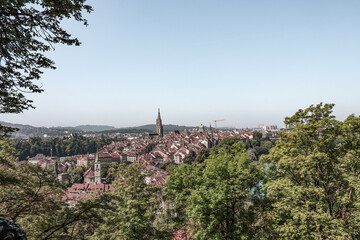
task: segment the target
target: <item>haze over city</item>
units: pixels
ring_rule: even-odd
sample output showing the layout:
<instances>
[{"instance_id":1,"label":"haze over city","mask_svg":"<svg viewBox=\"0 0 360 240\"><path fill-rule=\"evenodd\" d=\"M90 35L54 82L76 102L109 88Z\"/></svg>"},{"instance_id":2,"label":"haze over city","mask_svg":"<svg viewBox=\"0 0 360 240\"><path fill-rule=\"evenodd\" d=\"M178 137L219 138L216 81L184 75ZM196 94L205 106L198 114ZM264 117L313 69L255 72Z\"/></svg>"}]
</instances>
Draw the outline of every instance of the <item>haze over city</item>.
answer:
<instances>
[{"instance_id":1,"label":"haze over city","mask_svg":"<svg viewBox=\"0 0 360 240\"><path fill-rule=\"evenodd\" d=\"M103 124L119 127L125 127L153 123L160 106L164 124L174 124L195 126L200 124L209 125L214 119L226 119L220 127L254 127L260 124L276 124L281 126L284 117L292 115L297 109L321 102L336 104L334 113L341 121L350 114L360 115L360 97L358 93L360 72L359 1L170 1L108 1L89 1L95 10L85 16L89 21L88 28L73 22L64 22L65 28L82 42L81 47L56 46L56 50L48 56L55 61L57 69L45 72L40 81L45 92L39 94L27 94L29 98L34 100L35 109L28 110L21 114L3 114L1 121L39 126L72 126L84 124Z\"/></svg>"}]
</instances>

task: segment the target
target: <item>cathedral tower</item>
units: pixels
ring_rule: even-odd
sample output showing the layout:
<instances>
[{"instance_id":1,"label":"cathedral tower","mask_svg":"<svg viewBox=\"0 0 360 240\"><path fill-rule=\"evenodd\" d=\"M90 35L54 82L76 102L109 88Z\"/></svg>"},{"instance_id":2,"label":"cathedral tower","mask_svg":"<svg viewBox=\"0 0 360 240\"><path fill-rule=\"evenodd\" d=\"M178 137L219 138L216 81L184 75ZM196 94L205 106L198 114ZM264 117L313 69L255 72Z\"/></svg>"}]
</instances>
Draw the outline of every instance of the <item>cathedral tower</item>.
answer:
<instances>
[{"instance_id":1,"label":"cathedral tower","mask_svg":"<svg viewBox=\"0 0 360 240\"><path fill-rule=\"evenodd\" d=\"M156 121L156 133L160 136L158 137L163 137L163 129L162 122L160 114L160 109L158 109L158 115Z\"/></svg>"}]
</instances>

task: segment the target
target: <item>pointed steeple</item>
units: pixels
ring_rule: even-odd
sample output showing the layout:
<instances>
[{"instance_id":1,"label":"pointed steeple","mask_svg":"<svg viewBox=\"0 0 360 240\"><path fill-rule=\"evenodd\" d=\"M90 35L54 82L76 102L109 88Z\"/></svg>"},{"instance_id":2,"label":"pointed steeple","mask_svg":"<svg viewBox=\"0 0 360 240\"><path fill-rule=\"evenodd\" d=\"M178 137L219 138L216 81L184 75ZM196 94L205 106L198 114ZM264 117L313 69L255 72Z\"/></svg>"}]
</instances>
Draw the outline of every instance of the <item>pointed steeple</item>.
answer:
<instances>
[{"instance_id":1,"label":"pointed steeple","mask_svg":"<svg viewBox=\"0 0 360 240\"><path fill-rule=\"evenodd\" d=\"M160 108L158 108L158 115L156 121L156 133L161 137L163 137L163 129L162 122L160 114Z\"/></svg>"},{"instance_id":2,"label":"pointed steeple","mask_svg":"<svg viewBox=\"0 0 360 240\"><path fill-rule=\"evenodd\" d=\"M99 159L99 154L98 147L97 145L97 150L95 159L94 168L94 180L95 184L101 183L101 163Z\"/></svg>"},{"instance_id":3,"label":"pointed steeple","mask_svg":"<svg viewBox=\"0 0 360 240\"><path fill-rule=\"evenodd\" d=\"M99 157L98 146L97 147L97 152L96 153L95 162L98 162L99 161Z\"/></svg>"}]
</instances>

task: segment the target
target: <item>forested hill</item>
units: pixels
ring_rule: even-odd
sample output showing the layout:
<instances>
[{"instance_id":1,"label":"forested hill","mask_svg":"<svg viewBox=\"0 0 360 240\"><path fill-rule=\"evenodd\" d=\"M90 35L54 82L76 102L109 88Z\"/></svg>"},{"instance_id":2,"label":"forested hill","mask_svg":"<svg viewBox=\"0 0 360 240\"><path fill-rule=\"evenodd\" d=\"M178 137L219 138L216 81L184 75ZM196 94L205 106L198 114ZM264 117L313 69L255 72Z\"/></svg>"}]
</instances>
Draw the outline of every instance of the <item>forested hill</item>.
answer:
<instances>
[{"instance_id":1,"label":"forested hill","mask_svg":"<svg viewBox=\"0 0 360 240\"><path fill-rule=\"evenodd\" d=\"M102 125L82 125L74 127L76 129L89 132L97 132L109 130L113 130L116 129L116 128L112 126Z\"/></svg>"},{"instance_id":2,"label":"forested hill","mask_svg":"<svg viewBox=\"0 0 360 240\"><path fill-rule=\"evenodd\" d=\"M0 121L1 125L20 129L12 135L15 137L23 137L44 136L45 134L49 137L57 137L67 135L73 133L95 132L100 134L121 133L143 133L147 132L152 133L156 132L156 125L152 124L144 125L136 127L120 128L116 128L112 126L102 125L82 125L74 127L49 127L51 128L43 127L35 127L30 125L16 124ZM163 125L164 132L165 134L169 132L177 130L181 131L188 130L195 128L191 126L184 126L174 125L168 124L170 125Z\"/></svg>"},{"instance_id":3,"label":"forested hill","mask_svg":"<svg viewBox=\"0 0 360 240\"><path fill-rule=\"evenodd\" d=\"M101 131L100 133L108 134L111 133L145 133L143 132L155 133L156 131L156 125L154 124L147 124L149 125L144 125L136 127L124 128L120 128L111 130ZM163 125L163 130L165 134L170 132L173 131L177 130L179 131L190 130L197 127L189 126L183 126L168 124L170 125Z\"/></svg>"},{"instance_id":4,"label":"forested hill","mask_svg":"<svg viewBox=\"0 0 360 240\"><path fill-rule=\"evenodd\" d=\"M38 136L42 136L46 134L47 136L51 137L55 137L67 135L73 133L80 133L83 131L72 127L49 127L51 128L43 127L35 127L30 125L14 124L0 121L0 125L6 126L19 129L20 130L16 132L11 136L16 137L23 137Z\"/></svg>"},{"instance_id":5,"label":"forested hill","mask_svg":"<svg viewBox=\"0 0 360 240\"><path fill-rule=\"evenodd\" d=\"M180 131L189 130L197 127L189 126L184 126L168 124L169 125L163 125L163 130L168 132L169 131L173 131L178 130ZM146 129L150 130L154 132L156 131L156 125L154 124L147 124L149 125L145 125L137 127L137 128Z\"/></svg>"}]
</instances>

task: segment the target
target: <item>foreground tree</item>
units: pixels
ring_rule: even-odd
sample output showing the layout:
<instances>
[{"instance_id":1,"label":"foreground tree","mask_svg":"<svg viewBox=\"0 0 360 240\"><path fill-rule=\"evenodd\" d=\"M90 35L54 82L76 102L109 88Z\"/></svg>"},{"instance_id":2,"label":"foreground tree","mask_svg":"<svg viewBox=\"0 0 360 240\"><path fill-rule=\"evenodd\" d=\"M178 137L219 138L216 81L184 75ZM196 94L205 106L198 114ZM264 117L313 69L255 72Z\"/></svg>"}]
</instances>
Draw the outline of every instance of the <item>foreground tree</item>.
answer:
<instances>
[{"instance_id":1,"label":"foreground tree","mask_svg":"<svg viewBox=\"0 0 360 240\"><path fill-rule=\"evenodd\" d=\"M250 161L246 153L245 146L238 141L234 141L232 146L224 143L224 147L219 147L212 151L208 159L203 163L183 164L178 168L174 168L170 173L167 184L167 196L169 201L175 204L173 221L176 229L185 228L190 232L195 239L255 239L258 237L255 225L256 217L256 210L258 198L256 189L259 185L260 175L260 171L258 165Z\"/></svg>"},{"instance_id":2,"label":"foreground tree","mask_svg":"<svg viewBox=\"0 0 360 240\"><path fill-rule=\"evenodd\" d=\"M43 53L54 49L54 44L79 45L79 40L74 38L59 25L64 18L72 18L87 25L87 21L82 16L83 11L91 12L92 8L85 4L86 0L66 0L58 1L36 0L0 0L0 113L19 113L29 108L33 108L32 101L25 97L24 92L39 93L43 91L34 81L40 78L43 69L55 69L54 62L50 59L46 57ZM0 130L3 132L9 131L9 129L1 126Z\"/></svg>"},{"instance_id":3,"label":"foreground tree","mask_svg":"<svg viewBox=\"0 0 360 240\"><path fill-rule=\"evenodd\" d=\"M107 194L109 201L108 209L104 209L101 213L101 219L102 223L97 229L92 238L98 240L104 239L118 240L147 239L167 239L168 235L160 229L160 226L154 226L156 215L160 213L160 190L157 186L145 184L145 179L151 172L142 169L141 165L133 163L127 167L125 165L121 165L110 172L119 179L113 182L113 191Z\"/></svg>"},{"instance_id":4,"label":"foreground tree","mask_svg":"<svg viewBox=\"0 0 360 240\"><path fill-rule=\"evenodd\" d=\"M68 208L66 204L62 199L65 187L53 177L50 172L35 165L26 164L21 166L18 165L15 148L12 142L0 139L0 215L10 218L18 222L25 231L29 239L88 239L88 234L92 234L99 218L97 214L99 209L105 208L102 196L96 196L79 204L74 208Z\"/></svg>"},{"instance_id":5,"label":"foreground tree","mask_svg":"<svg viewBox=\"0 0 360 240\"><path fill-rule=\"evenodd\" d=\"M16 167L17 157L16 159L17 152L15 149L14 145L10 142L0 138L0 185L17 183L18 179L16 177Z\"/></svg>"},{"instance_id":6,"label":"foreground tree","mask_svg":"<svg viewBox=\"0 0 360 240\"><path fill-rule=\"evenodd\" d=\"M333 104L322 104L312 105L304 110L300 110L292 117L286 118L285 123L292 127L292 131L283 132L280 140L268 155L262 157L262 162L267 164L268 175L270 179L266 185L267 196L272 202L270 210L265 216L272 230L266 238L287 239L360 239L360 233L360 145L360 118L351 115L343 122L337 121L332 114Z\"/></svg>"}]
</instances>

